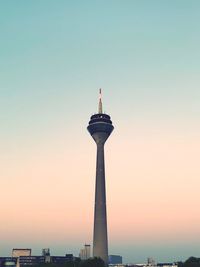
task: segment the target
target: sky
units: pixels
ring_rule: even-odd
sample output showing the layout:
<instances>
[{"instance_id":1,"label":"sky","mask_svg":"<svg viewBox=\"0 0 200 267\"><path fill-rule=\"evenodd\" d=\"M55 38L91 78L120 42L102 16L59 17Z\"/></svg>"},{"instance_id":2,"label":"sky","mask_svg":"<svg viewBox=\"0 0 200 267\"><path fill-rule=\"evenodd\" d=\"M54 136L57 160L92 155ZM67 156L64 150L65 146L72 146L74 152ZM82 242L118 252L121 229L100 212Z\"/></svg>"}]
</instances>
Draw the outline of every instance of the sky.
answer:
<instances>
[{"instance_id":1,"label":"sky","mask_svg":"<svg viewBox=\"0 0 200 267\"><path fill-rule=\"evenodd\" d=\"M200 219L199 206L200 170L199 166L200 150L200 91L199 87L200 81L200 2L196 0L109 0L88 0L82 1L50 0L34 1L20 0L16 1L1 1L0 6L0 200L0 256L10 256L12 248L32 248L33 254L39 255L43 247L49 247L53 255L63 255L71 252L77 255L81 247L86 243L92 243L96 151L95 144L86 129L91 115L97 112L99 87L103 92L103 111L110 114L115 128L105 146L109 247L109 254L121 254L126 262L145 262L148 257L152 257L158 262L184 260L191 256L200 256Z\"/></svg>"}]
</instances>

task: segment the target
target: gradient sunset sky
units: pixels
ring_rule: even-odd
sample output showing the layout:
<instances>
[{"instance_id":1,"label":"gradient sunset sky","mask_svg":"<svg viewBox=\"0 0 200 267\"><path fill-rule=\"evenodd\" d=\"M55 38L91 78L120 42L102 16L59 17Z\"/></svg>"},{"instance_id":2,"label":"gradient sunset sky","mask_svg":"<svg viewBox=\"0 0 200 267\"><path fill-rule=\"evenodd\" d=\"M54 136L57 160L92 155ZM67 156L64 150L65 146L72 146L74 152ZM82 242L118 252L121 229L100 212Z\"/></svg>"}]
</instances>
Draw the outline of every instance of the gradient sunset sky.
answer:
<instances>
[{"instance_id":1,"label":"gradient sunset sky","mask_svg":"<svg viewBox=\"0 0 200 267\"><path fill-rule=\"evenodd\" d=\"M0 256L9 255L13 247L29 247L33 249L33 254L40 254L42 248L50 247L52 254L61 255L72 252L76 255L85 242L92 243L96 149L95 144L86 129L90 116L97 111L98 89L103 88L103 101L104 111L111 115L115 128L106 145L106 168L109 244L109 254L122 254L125 262L141 262L152 256L157 261L185 260L189 256L200 256L200 75L200 0L98 0L83 1L51 0L12 0L0 2L0 219Z\"/></svg>"}]
</instances>

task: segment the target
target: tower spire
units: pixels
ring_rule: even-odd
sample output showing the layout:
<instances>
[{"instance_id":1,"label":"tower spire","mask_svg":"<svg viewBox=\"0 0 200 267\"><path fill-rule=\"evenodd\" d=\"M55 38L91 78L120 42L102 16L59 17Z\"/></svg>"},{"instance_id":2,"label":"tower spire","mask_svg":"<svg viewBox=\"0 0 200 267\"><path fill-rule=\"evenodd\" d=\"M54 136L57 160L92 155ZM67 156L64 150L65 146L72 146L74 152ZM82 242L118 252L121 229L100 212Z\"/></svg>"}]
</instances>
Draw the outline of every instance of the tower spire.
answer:
<instances>
[{"instance_id":1,"label":"tower spire","mask_svg":"<svg viewBox=\"0 0 200 267\"><path fill-rule=\"evenodd\" d=\"M102 100L102 93L100 88L99 90L99 101L98 112L99 114L103 113Z\"/></svg>"}]
</instances>

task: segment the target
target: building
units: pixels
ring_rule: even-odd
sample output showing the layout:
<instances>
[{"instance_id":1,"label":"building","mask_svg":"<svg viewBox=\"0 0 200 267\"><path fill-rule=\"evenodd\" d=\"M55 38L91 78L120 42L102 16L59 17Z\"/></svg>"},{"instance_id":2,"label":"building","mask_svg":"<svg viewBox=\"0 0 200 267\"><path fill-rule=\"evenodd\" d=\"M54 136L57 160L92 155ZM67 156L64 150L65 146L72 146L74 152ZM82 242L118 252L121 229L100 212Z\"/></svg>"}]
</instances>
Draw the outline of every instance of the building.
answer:
<instances>
[{"instance_id":1,"label":"building","mask_svg":"<svg viewBox=\"0 0 200 267\"><path fill-rule=\"evenodd\" d=\"M156 266L156 263L154 259L150 257L148 257L147 260L147 266L153 266L151 267Z\"/></svg>"},{"instance_id":2,"label":"building","mask_svg":"<svg viewBox=\"0 0 200 267\"><path fill-rule=\"evenodd\" d=\"M42 249L42 256L50 256L50 249L49 248L46 248Z\"/></svg>"},{"instance_id":3,"label":"building","mask_svg":"<svg viewBox=\"0 0 200 267\"><path fill-rule=\"evenodd\" d=\"M20 267L20 260L19 258L23 256L26 257L30 257L31 255L31 249L27 248L25 249L19 248L21 249L15 248L12 250L12 257L16 257L17 258L17 262L16 267Z\"/></svg>"},{"instance_id":4,"label":"building","mask_svg":"<svg viewBox=\"0 0 200 267\"><path fill-rule=\"evenodd\" d=\"M80 250L79 256L81 260L85 260L90 258L91 256L90 252L91 248L90 250L90 245L89 244L85 244L84 248Z\"/></svg>"},{"instance_id":5,"label":"building","mask_svg":"<svg viewBox=\"0 0 200 267\"><path fill-rule=\"evenodd\" d=\"M160 267L178 267L178 264L176 263L157 263L157 266Z\"/></svg>"},{"instance_id":6,"label":"building","mask_svg":"<svg viewBox=\"0 0 200 267\"><path fill-rule=\"evenodd\" d=\"M12 250L12 257L27 256L31 256L31 249L27 248L25 249L19 248L21 249L15 248Z\"/></svg>"},{"instance_id":7,"label":"building","mask_svg":"<svg viewBox=\"0 0 200 267\"><path fill-rule=\"evenodd\" d=\"M43 256L21 256L17 259L19 259L19 266L21 267L30 266L37 265L43 263L45 263L45 257Z\"/></svg>"},{"instance_id":8,"label":"building","mask_svg":"<svg viewBox=\"0 0 200 267\"><path fill-rule=\"evenodd\" d=\"M46 249L42 249L42 255L40 256L35 256L31 255L31 249L13 249L12 252L12 257L0 257L0 267L24 267L33 266L45 263L52 263L58 265L58 266L70 261L74 261L74 259L73 254L67 254L64 256L50 256L50 249L48 248L44 248Z\"/></svg>"},{"instance_id":9,"label":"building","mask_svg":"<svg viewBox=\"0 0 200 267\"><path fill-rule=\"evenodd\" d=\"M122 256L118 255L109 255L109 264L118 264L116 265L121 264L122 264Z\"/></svg>"},{"instance_id":10,"label":"building","mask_svg":"<svg viewBox=\"0 0 200 267\"><path fill-rule=\"evenodd\" d=\"M46 248L42 249L42 257L43 255L45 259L45 263L50 263L51 262L50 249L49 248Z\"/></svg>"},{"instance_id":11,"label":"building","mask_svg":"<svg viewBox=\"0 0 200 267\"><path fill-rule=\"evenodd\" d=\"M73 261L74 257L73 259L73 254L67 254L64 256L51 256L51 263L58 264L56 265L67 263L65 262Z\"/></svg>"},{"instance_id":12,"label":"building","mask_svg":"<svg viewBox=\"0 0 200 267\"><path fill-rule=\"evenodd\" d=\"M109 136L114 128L110 116L104 113L102 108L101 89L100 90L100 96L99 103L98 114L92 115L90 119L89 124L87 128L92 137L96 143L97 147L97 154L96 177L95 200L94 222L93 243L93 257L99 257L104 260L105 264L108 264L108 249L107 226L106 200L105 176L104 157L104 145Z\"/></svg>"},{"instance_id":13,"label":"building","mask_svg":"<svg viewBox=\"0 0 200 267\"><path fill-rule=\"evenodd\" d=\"M15 257L0 257L0 267L16 267L17 263L17 258Z\"/></svg>"}]
</instances>

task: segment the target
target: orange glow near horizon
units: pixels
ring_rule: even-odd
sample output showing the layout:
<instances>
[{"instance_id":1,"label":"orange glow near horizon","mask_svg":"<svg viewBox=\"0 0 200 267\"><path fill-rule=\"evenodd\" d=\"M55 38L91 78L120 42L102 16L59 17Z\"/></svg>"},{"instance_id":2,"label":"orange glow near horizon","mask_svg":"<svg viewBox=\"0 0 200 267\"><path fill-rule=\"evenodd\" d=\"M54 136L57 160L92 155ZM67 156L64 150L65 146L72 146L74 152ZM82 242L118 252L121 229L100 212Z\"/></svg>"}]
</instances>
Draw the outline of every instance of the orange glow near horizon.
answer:
<instances>
[{"instance_id":1,"label":"orange glow near horizon","mask_svg":"<svg viewBox=\"0 0 200 267\"><path fill-rule=\"evenodd\" d=\"M199 178L198 156L200 149L199 139L190 136L182 138L165 134L159 136L149 135L140 136L136 133L120 140L117 134L112 136L106 145L106 161L107 195L109 234L110 242L115 239L138 240L148 238L156 239L181 238L185 236L195 236L199 231L200 216L197 211L199 204L198 194ZM81 238L85 240L92 239L94 190L95 164L96 146L87 139L79 140L79 146L75 150L72 144L67 143L65 147L55 145L51 152L46 153L46 147L41 147L40 152L33 147L28 156L19 151L19 157L11 159L9 166L4 166L2 174L4 178L1 182L1 203L7 203L0 206L0 211L3 216L1 220L1 237L28 235L29 239L48 238L66 239Z\"/></svg>"}]
</instances>

